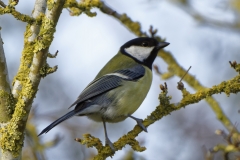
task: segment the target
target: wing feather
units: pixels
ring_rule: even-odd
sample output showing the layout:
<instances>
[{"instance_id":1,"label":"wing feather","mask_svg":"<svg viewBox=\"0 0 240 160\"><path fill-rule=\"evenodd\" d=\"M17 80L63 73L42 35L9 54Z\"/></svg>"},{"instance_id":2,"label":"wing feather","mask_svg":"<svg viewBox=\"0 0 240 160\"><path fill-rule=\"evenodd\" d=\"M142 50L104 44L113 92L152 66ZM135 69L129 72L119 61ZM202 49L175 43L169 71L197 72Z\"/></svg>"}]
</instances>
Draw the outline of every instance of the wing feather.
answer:
<instances>
[{"instance_id":1,"label":"wing feather","mask_svg":"<svg viewBox=\"0 0 240 160\"><path fill-rule=\"evenodd\" d=\"M68 108L70 108L75 105L79 103L81 103L94 97L109 91L122 85L122 83L124 80L131 81L136 81L140 78L144 76L145 72L145 68L143 66L139 65L138 65L131 68L126 69L118 70L115 72L107 74L91 82L82 92L79 96L77 100Z\"/></svg>"}]
</instances>

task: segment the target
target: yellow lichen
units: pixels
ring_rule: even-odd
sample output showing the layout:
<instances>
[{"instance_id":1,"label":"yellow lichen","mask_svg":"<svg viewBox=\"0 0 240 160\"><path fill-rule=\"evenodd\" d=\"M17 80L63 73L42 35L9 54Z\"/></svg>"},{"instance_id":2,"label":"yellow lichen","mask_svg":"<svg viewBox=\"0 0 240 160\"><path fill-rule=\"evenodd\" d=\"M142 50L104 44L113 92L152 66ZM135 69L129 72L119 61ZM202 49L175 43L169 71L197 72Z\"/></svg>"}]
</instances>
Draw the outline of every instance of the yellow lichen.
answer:
<instances>
[{"instance_id":1,"label":"yellow lichen","mask_svg":"<svg viewBox=\"0 0 240 160\"><path fill-rule=\"evenodd\" d=\"M90 17L92 17L96 16L96 13L95 12L91 12L91 9L94 7L99 7L97 8L101 7L101 1L99 0L87 0L78 2L74 0L67 0L64 6L66 8L70 8L71 12L72 17L73 16L77 16L83 13L84 13Z\"/></svg>"},{"instance_id":2,"label":"yellow lichen","mask_svg":"<svg viewBox=\"0 0 240 160\"><path fill-rule=\"evenodd\" d=\"M30 24L34 23L35 21L35 19L27 15L23 14L22 14L19 12L15 10L14 6L9 5L4 8L0 8L0 15L5 14L11 14L18 20L29 23Z\"/></svg>"},{"instance_id":3,"label":"yellow lichen","mask_svg":"<svg viewBox=\"0 0 240 160\"><path fill-rule=\"evenodd\" d=\"M2 90L0 90L0 119L1 119L0 123L4 122L8 122L10 119L13 112L14 104L15 106L15 101L12 95L12 94L9 93Z\"/></svg>"},{"instance_id":4,"label":"yellow lichen","mask_svg":"<svg viewBox=\"0 0 240 160\"><path fill-rule=\"evenodd\" d=\"M52 73L56 72L58 68L57 66L51 67L50 67L48 63L45 63L41 69L40 72L41 77L43 78Z\"/></svg>"}]
</instances>

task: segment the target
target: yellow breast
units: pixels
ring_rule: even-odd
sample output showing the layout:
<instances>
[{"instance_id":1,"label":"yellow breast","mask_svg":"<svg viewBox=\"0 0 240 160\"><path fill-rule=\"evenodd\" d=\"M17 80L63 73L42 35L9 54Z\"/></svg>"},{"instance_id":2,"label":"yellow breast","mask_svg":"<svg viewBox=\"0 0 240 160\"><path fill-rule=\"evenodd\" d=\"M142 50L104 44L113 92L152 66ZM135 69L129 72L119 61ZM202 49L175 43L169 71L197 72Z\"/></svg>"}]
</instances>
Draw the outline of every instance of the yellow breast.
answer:
<instances>
[{"instance_id":1,"label":"yellow breast","mask_svg":"<svg viewBox=\"0 0 240 160\"><path fill-rule=\"evenodd\" d=\"M143 66L145 69L145 75L137 81L124 81L121 86L114 89L106 93L107 97L112 100L112 103L104 109L104 111L89 115L87 115L89 118L95 121L101 121L101 117L105 117L103 118L108 122L117 122L121 121L125 119L130 115L134 113L140 106L145 98L150 88L152 81L152 74L151 70L147 67ZM137 63L131 58L126 56L121 54L122 53L119 53L111 59L103 68L96 77L97 78L98 78L104 75L115 72L117 70L129 68L133 67Z\"/></svg>"},{"instance_id":2,"label":"yellow breast","mask_svg":"<svg viewBox=\"0 0 240 160\"><path fill-rule=\"evenodd\" d=\"M122 86L117 88L113 90L108 93L109 97L114 97L114 100L111 107L110 105L107 110L104 114L105 117L109 117L107 119L108 122L116 122L121 121L127 118L127 116L132 114L139 108L146 96L150 88L152 80L152 73L150 69L146 67L145 68L145 76L134 82L130 81L125 81Z\"/></svg>"}]
</instances>

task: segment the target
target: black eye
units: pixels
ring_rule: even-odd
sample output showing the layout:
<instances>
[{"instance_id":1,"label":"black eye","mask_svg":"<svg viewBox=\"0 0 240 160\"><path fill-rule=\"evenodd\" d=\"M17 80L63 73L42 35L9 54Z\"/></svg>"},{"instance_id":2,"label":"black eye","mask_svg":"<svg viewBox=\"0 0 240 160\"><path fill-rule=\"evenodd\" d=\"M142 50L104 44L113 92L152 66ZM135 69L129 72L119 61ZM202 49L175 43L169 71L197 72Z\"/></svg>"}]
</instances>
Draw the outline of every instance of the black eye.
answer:
<instances>
[{"instance_id":1,"label":"black eye","mask_svg":"<svg viewBox=\"0 0 240 160\"><path fill-rule=\"evenodd\" d=\"M142 42L142 46L145 47L149 46L149 43L145 41L146 42Z\"/></svg>"}]
</instances>

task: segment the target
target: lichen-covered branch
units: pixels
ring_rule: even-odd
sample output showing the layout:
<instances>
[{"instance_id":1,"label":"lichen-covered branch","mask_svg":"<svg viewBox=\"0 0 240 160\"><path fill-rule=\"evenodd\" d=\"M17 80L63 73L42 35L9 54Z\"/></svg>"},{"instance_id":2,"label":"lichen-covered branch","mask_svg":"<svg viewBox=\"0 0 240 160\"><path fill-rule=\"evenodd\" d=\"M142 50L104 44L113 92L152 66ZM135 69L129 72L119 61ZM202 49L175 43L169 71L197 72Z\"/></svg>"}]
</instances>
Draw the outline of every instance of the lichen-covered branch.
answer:
<instances>
[{"instance_id":1,"label":"lichen-covered branch","mask_svg":"<svg viewBox=\"0 0 240 160\"><path fill-rule=\"evenodd\" d=\"M14 102L11 94L10 81L9 83L8 71L6 63L6 61L3 46L3 42L1 36L1 32L0 35L0 129L2 124L7 122L10 120L13 109L13 103L11 102Z\"/></svg>"},{"instance_id":2,"label":"lichen-covered branch","mask_svg":"<svg viewBox=\"0 0 240 160\"><path fill-rule=\"evenodd\" d=\"M12 95L11 92L10 84L8 75L8 71L6 62L5 55L3 47L3 42L1 36L1 32L0 35L0 129L1 129L6 126L11 118L12 112L13 112L14 100ZM3 158L7 156L4 155L7 154L2 152L4 151L0 148L0 159L3 160L4 160ZM0 138L2 137L2 133L0 133Z\"/></svg>"},{"instance_id":3,"label":"lichen-covered branch","mask_svg":"<svg viewBox=\"0 0 240 160\"><path fill-rule=\"evenodd\" d=\"M236 94L236 93L240 92L240 84L239 86L240 79L240 75L237 75L237 76L230 80L226 81L214 86L211 88L205 88L204 90L200 90L193 94L190 94L185 88L182 90L183 96L182 100L176 105L174 104L170 104L170 101L171 97L167 95L167 87L161 88L163 90L162 93L161 92L159 96L160 104L156 108L143 122L144 126L148 127L149 126L154 123L158 120L165 116L169 115L172 112L178 110L187 106L191 104L197 103L202 100L213 95L221 93L225 93L228 95L227 96L232 93ZM114 154L110 148L111 147L104 147L101 143L99 139L87 134L86 136L85 134L83 139L77 139L80 143L85 144L89 147L95 147L98 151L98 155L93 159L97 160L101 159L99 160L105 159L110 156L113 156ZM127 144L129 144L136 151L142 151L146 148L140 147L138 143L136 143L135 139L142 130L138 125L136 125L133 130L129 132L114 143L114 148L117 150L115 151L120 150ZM219 114L219 119L223 118L221 114ZM231 130L234 131L235 133L235 130Z\"/></svg>"},{"instance_id":4,"label":"lichen-covered branch","mask_svg":"<svg viewBox=\"0 0 240 160\"><path fill-rule=\"evenodd\" d=\"M27 27L27 29L25 33L25 41L23 55L30 55L33 53L31 49L33 48L33 42L36 38L40 31L40 25L32 24L28 24ZM40 17L45 13L47 5L46 2L46 0L36 0L35 2L34 9L32 13L32 17L35 18ZM12 94L13 94L16 99L18 96L18 91L21 91L22 87L20 80L16 79L15 80L13 84ZM18 74L24 72L24 68L19 68ZM29 58L30 59L26 62L30 65L30 64L32 57L30 56L28 56ZM25 62L22 59L20 67L23 66L25 66L21 64ZM26 48L26 52L25 50ZM27 53L28 52L30 53Z\"/></svg>"},{"instance_id":5,"label":"lichen-covered branch","mask_svg":"<svg viewBox=\"0 0 240 160\"><path fill-rule=\"evenodd\" d=\"M94 7L98 7L98 9L101 5L101 1L99 0L86 0L78 2L75 0L67 0L64 6L65 8L69 8L72 16L78 16L83 13L84 13L90 17L96 16L96 13L95 12L91 12L91 9Z\"/></svg>"},{"instance_id":6,"label":"lichen-covered branch","mask_svg":"<svg viewBox=\"0 0 240 160\"><path fill-rule=\"evenodd\" d=\"M101 8L99 8L102 12L114 17L118 20L127 28L133 33L137 36L149 36L145 33L141 29L140 23L136 22L134 22L125 14L120 14L118 13L108 6L103 2L102 3ZM168 64L168 72L163 74L161 77L165 79L169 78L175 75L181 77L186 73L186 70L181 67L177 62L170 52L161 49L158 55ZM229 131L235 128L234 126L223 112L220 106L217 101L213 98L209 96L206 100L217 116L217 117ZM185 83L186 82L193 88L196 90L200 90L205 88L204 86L200 84L200 82L191 75L189 74L188 73L184 79ZM160 41L164 41L163 40L160 36L156 36L154 37Z\"/></svg>"},{"instance_id":7,"label":"lichen-covered branch","mask_svg":"<svg viewBox=\"0 0 240 160\"><path fill-rule=\"evenodd\" d=\"M120 14L118 13L114 10L108 6L103 2L100 3L102 3L99 8L102 12L111 16L112 16L121 22L121 24L122 24L137 36L142 37L146 37L147 35L147 34L141 31L141 26L139 22L135 22L131 20L131 18L126 15L128 14Z\"/></svg>"},{"instance_id":8,"label":"lichen-covered branch","mask_svg":"<svg viewBox=\"0 0 240 160\"><path fill-rule=\"evenodd\" d=\"M14 84L16 83L20 84L16 88L16 95L17 100L14 112L10 121L6 126L0 130L0 132L2 135L0 139L0 145L2 150L11 152L14 157L20 157L23 144L24 136L24 132L28 115L31 108L32 103L37 91L38 86L41 78L40 71L46 61L47 56L49 47L52 41L56 26L60 15L62 11L65 0L57 0L53 1L47 1L48 9L46 14L41 16L42 22L38 33L35 38L31 38L33 29L28 24L26 30L24 37L24 49L23 49L21 61L18 73L14 80ZM29 38L30 40L35 39L29 42Z\"/></svg>"},{"instance_id":9,"label":"lichen-covered branch","mask_svg":"<svg viewBox=\"0 0 240 160\"><path fill-rule=\"evenodd\" d=\"M0 7L0 15L6 14L10 14L16 18L18 20L29 23L30 24L34 23L35 21L35 19L27 15L21 13L15 10L15 7L10 5L8 5L3 8Z\"/></svg>"},{"instance_id":10,"label":"lichen-covered branch","mask_svg":"<svg viewBox=\"0 0 240 160\"><path fill-rule=\"evenodd\" d=\"M186 73L186 70L181 67L176 61L173 57L170 52L164 50L159 52L159 56L168 64L168 72L161 75L161 76L163 79L167 79L174 75L181 77ZM214 112L219 120L229 131L235 128L234 126L223 112L220 106L216 100L212 97L209 96L205 99ZM188 85L195 89L196 90L205 90L205 88L193 75L189 74L188 74L184 77L184 81L188 83Z\"/></svg>"}]
</instances>

